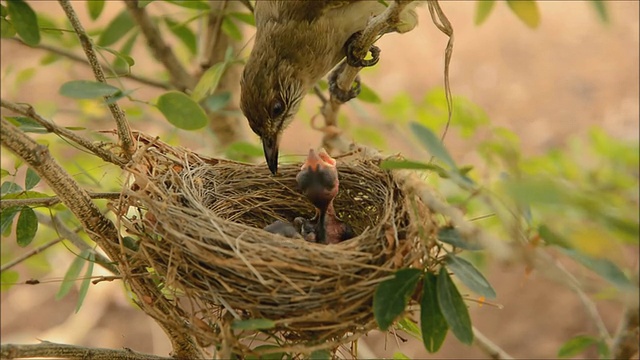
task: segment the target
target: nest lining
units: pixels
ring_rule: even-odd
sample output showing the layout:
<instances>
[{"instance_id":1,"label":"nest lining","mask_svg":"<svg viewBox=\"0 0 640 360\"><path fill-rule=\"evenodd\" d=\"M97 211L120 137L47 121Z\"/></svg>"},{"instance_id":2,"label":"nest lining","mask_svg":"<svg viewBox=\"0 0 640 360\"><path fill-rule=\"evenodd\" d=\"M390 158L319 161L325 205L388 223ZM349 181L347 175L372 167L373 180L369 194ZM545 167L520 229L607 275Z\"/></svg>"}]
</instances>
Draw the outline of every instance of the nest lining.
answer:
<instances>
[{"instance_id":1,"label":"nest lining","mask_svg":"<svg viewBox=\"0 0 640 360\"><path fill-rule=\"evenodd\" d=\"M140 238L140 249L136 254L137 260L149 265L160 278L168 295L178 300L177 305L191 322L195 316L209 325L188 327L197 338L215 342L229 335L220 329L228 325L223 310L238 318L265 318L276 321L276 328L271 331L290 345L328 343L340 343L349 334L364 334L375 326L371 306L375 286L396 269L417 264L425 258L427 252L417 235L417 221L422 228L436 225L424 212L418 220L403 193L389 173L380 169L376 162L364 159L338 162L340 190L334 204L339 217L350 224L358 235L354 238L335 245L308 243L301 239L289 239L266 232L261 228L277 219L290 221L297 216L313 217L313 206L298 192L295 177L301 165L280 165L279 176L271 177L266 166L242 164L220 160L208 160L186 150L156 142L147 149L131 170L136 182L123 190L126 200L119 207L137 209L121 219L127 230ZM247 347L236 341L236 351L247 351Z\"/></svg>"}]
</instances>

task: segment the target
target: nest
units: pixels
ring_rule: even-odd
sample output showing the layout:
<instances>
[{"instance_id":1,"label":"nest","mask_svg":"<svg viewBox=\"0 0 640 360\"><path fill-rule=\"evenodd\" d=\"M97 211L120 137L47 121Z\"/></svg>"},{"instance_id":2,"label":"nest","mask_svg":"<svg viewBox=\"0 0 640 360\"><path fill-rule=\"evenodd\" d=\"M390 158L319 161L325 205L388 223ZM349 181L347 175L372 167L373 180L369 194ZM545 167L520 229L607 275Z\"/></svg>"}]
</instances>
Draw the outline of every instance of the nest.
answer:
<instances>
[{"instance_id":1,"label":"nest","mask_svg":"<svg viewBox=\"0 0 640 360\"><path fill-rule=\"evenodd\" d=\"M271 176L266 166L245 164L203 157L187 150L142 137L135 165L128 169L134 180L124 187L122 200L115 204L126 231L139 239L137 252L127 251L128 262L147 269L167 298L178 308L181 319L172 319L204 345L225 343L236 354L256 354L256 342L276 344L282 349L303 353L324 348L333 349L366 333L375 327L372 309L372 300L376 285L400 268L425 266L428 252L418 234L429 236L436 231L435 221L425 207L405 194L389 172L381 170L377 161L355 155L338 159L340 191L334 203L340 218L352 225L357 237L332 245L315 244L268 233L261 228L277 219L290 221L297 216L313 217L313 206L298 192L295 177L301 164L281 164L278 176ZM276 351L268 347L261 347L266 353ZM258 338L253 330L261 329ZM246 339L251 336L251 345Z\"/></svg>"}]
</instances>

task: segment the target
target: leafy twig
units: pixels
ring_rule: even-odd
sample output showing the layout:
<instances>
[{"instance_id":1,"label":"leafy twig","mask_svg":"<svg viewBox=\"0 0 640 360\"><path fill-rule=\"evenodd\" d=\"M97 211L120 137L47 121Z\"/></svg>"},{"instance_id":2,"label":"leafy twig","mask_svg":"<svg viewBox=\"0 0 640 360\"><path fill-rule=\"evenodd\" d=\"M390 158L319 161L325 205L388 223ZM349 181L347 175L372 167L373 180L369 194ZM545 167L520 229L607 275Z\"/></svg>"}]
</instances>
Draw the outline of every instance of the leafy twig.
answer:
<instances>
[{"instance_id":1,"label":"leafy twig","mask_svg":"<svg viewBox=\"0 0 640 360\"><path fill-rule=\"evenodd\" d=\"M3 265L0 269L0 273L10 269L15 266L30 258L31 257L36 255L44 251L50 247L64 240L64 237L58 237L58 238L50 241L12 260ZM81 227L75 230L80 232Z\"/></svg>"},{"instance_id":2,"label":"leafy twig","mask_svg":"<svg viewBox=\"0 0 640 360\"><path fill-rule=\"evenodd\" d=\"M22 199L3 199L0 203L0 211L10 207L19 206L42 207L49 207L57 204L61 202L60 198L56 196L50 197L36 198ZM116 192L96 193L91 193L90 191L89 196L92 199L115 199L119 198L120 194Z\"/></svg>"},{"instance_id":3,"label":"leafy twig","mask_svg":"<svg viewBox=\"0 0 640 360\"><path fill-rule=\"evenodd\" d=\"M95 79L106 84L106 80L92 43L76 14L69 0L59 0L60 4L76 33L94 74ZM116 123L120 144L125 155L129 158L135 149L135 147L131 131L128 123L123 112L117 103L109 102L110 96L105 97L108 107Z\"/></svg>"},{"instance_id":4,"label":"leafy twig","mask_svg":"<svg viewBox=\"0 0 640 360\"><path fill-rule=\"evenodd\" d=\"M65 358L103 360L176 360L171 357L163 357L147 354L139 353L127 348L121 350L100 348L95 348L72 345L52 343L44 341L38 344L4 344L0 346L0 357L4 359L43 358Z\"/></svg>"},{"instance_id":5,"label":"leafy twig","mask_svg":"<svg viewBox=\"0 0 640 360\"><path fill-rule=\"evenodd\" d=\"M165 67L169 74L171 83L178 89L182 91L192 89L195 85L195 80L182 66L169 45L165 42L158 28L149 15L144 7L140 7L137 0L126 0L125 3L130 13L140 28L154 57Z\"/></svg>"},{"instance_id":6,"label":"leafy twig","mask_svg":"<svg viewBox=\"0 0 640 360\"><path fill-rule=\"evenodd\" d=\"M88 250L94 253L95 262L114 274L120 274L120 272L113 262L94 250L93 247L86 243L77 233L77 231L73 231L63 224L57 216L48 216L40 213L36 213L39 222L54 229L60 237L67 239L81 251Z\"/></svg>"},{"instance_id":7,"label":"leafy twig","mask_svg":"<svg viewBox=\"0 0 640 360\"><path fill-rule=\"evenodd\" d=\"M10 40L29 48L40 49L63 57L75 62L85 65L90 66L90 65L86 59L72 52L53 46L46 44L31 45L27 46L24 42L17 38L6 38ZM127 78L140 83L151 86L167 90L171 89L170 85L166 83L142 76L130 73L128 74L118 74L119 77ZM102 67L106 67L109 65L101 64Z\"/></svg>"},{"instance_id":8,"label":"leafy twig","mask_svg":"<svg viewBox=\"0 0 640 360\"><path fill-rule=\"evenodd\" d=\"M126 165L126 161L118 157L111 152L106 150L87 139L74 133L74 132L59 126L43 118L43 117L36 113L32 106L28 104L17 104L0 98L0 106L13 111L21 115L31 118L37 122L50 132L66 138L74 142L90 151L105 161L121 166Z\"/></svg>"}]
</instances>

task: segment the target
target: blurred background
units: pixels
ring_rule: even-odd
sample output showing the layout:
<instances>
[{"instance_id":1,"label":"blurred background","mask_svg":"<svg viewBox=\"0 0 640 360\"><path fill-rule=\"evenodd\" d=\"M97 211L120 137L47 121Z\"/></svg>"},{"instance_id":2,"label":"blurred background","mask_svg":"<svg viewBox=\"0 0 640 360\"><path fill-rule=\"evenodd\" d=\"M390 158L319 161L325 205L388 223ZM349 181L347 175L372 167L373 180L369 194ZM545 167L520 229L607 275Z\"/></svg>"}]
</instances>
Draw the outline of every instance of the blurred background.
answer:
<instances>
[{"instance_id":1,"label":"blurred background","mask_svg":"<svg viewBox=\"0 0 640 360\"><path fill-rule=\"evenodd\" d=\"M610 22L602 22L590 3L581 1L539 2L541 24L533 30L516 18L504 2L497 2L491 16L480 26L474 25L476 2L443 2L441 6L455 29L455 42L450 72L452 93L476 104L495 127L503 127L517 134L525 156L569 147L576 138L586 138L595 125L616 140L638 142L639 130L639 3L635 1L606 2ZM19 285L1 293L1 331L2 343L31 343L41 340L106 348L125 348L166 356L172 348L156 324L132 304L120 282L102 282L90 288L80 312L76 313L77 288L61 300L54 299L61 280L73 259L69 252L53 249L16 268L22 275L37 273L40 280L53 279L37 286ZM360 73L364 83L379 95L382 105L358 101L345 106L340 123L346 137L374 146L389 154L400 153L409 159L428 159L428 155L415 142L405 126L413 114L406 109L443 87L444 49L448 39L433 26L427 8L419 9L420 25L411 33L385 35L377 44L383 50L379 64ZM492 265L488 261L482 271L497 291L499 307L469 303L473 324L495 343L518 358L556 358L559 347L572 336L596 332L578 297L565 287L534 272L530 273L521 265ZM65 126L84 126L93 131L113 128L105 110L91 102L80 102L81 107L58 94L58 85L70 79L91 79L89 68L70 63L61 67L41 64L46 53L5 39L1 40L2 99L33 104L41 114ZM463 345L450 334L439 353L429 355L420 342L409 337L373 332L362 339L359 348L363 357L390 357L399 350L411 358L486 358L477 348ZM145 105L123 101L133 128L204 154L218 155L210 129L187 132L173 128L155 110L142 113L135 108ZM316 113L320 102L311 95L305 100L304 107L283 137L282 150L290 161L299 161L309 148L321 145L322 133L310 128L310 118ZM472 136L465 136L463 128L453 126L444 142L458 164L475 165L481 173L483 164L476 148L489 130L478 129ZM105 24L124 7L119 3L109 1L99 22L89 20L83 2L73 3L89 30ZM623 310L619 303L607 300L605 295L597 304L609 331L613 333ZM144 49L134 49L133 73L154 76L154 62L145 63ZM61 20L65 17L55 2L30 2L34 9L45 12L48 17ZM2 239L2 261L25 252L11 237ZM160 92L135 83L136 98L152 100ZM259 142L236 112L244 140L257 146ZM106 166L94 182L119 185ZM620 261L637 268L638 251L625 253ZM13 159L3 151L2 168L12 168ZM252 42L252 27L243 28L245 41ZM597 356L593 350L577 356L587 358ZM584 275L585 270L574 267L577 274ZM48 264L37 261L38 257L46 257ZM71 169L80 164L69 160ZM237 93L231 98L237 107ZM94 276L104 270L96 267Z\"/></svg>"}]
</instances>

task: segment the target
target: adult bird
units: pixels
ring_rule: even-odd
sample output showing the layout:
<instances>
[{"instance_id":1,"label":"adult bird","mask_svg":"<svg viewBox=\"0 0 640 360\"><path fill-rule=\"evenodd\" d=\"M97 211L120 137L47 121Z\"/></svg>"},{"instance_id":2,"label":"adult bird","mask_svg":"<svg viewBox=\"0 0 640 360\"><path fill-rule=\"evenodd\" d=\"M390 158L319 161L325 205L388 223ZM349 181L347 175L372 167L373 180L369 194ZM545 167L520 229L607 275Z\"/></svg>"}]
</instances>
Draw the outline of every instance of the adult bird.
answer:
<instances>
[{"instance_id":1,"label":"adult bird","mask_svg":"<svg viewBox=\"0 0 640 360\"><path fill-rule=\"evenodd\" d=\"M317 216L309 221L318 221L315 225L315 242L329 244L334 244L348 239L354 236L354 232L350 225L340 220L336 213L333 202L339 191L339 184L338 173L335 159L331 158L323 149L317 153L311 149L306 160L296 178L299 187L302 192L317 209Z\"/></svg>"},{"instance_id":2,"label":"adult bird","mask_svg":"<svg viewBox=\"0 0 640 360\"><path fill-rule=\"evenodd\" d=\"M350 51L345 52L355 35L365 28L370 17L381 13L386 8L381 2L373 0L278 0L276 1L257 1L254 10L256 26L256 33L254 46L245 66L241 79L241 93L240 106L252 129L261 139L267 164L273 174L277 173L279 145L282 133L292 120L299 108L302 99L320 79L339 63ZM417 16L413 10L413 6L407 6L400 15L400 23L393 31L405 32L414 28L417 23ZM367 66L376 62L360 59L353 59L352 55L346 59L351 66Z\"/></svg>"}]
</instances>

